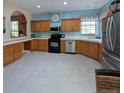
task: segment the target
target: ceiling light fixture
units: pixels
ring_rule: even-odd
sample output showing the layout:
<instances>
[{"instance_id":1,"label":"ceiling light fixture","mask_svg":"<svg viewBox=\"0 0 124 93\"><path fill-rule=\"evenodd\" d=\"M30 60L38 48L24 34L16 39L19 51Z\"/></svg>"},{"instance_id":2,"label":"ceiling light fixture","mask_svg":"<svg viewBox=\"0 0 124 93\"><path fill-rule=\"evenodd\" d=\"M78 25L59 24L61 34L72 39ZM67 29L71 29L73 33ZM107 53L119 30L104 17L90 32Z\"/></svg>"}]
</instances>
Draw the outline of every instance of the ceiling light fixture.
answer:
<instances>
[{"instance_id":1,"label":"ceiling light fixture","mask_svg":"<svg viewBox=\"0 0 124 93\"><path fill-rule=\"evenodd\" d=\"M38 5L37 4L37 8L40 8L42 6Z\"/></svg>"},{"instance_id":2,"label":"ceiling light fixture","mask_svg":"<svg viewBox=\"0 0 124 93\"><path fill-rule=\"evenodd\" d=\"M65 5L69 4L65 1L64 4Z\"/></svg>"}]
</instances>

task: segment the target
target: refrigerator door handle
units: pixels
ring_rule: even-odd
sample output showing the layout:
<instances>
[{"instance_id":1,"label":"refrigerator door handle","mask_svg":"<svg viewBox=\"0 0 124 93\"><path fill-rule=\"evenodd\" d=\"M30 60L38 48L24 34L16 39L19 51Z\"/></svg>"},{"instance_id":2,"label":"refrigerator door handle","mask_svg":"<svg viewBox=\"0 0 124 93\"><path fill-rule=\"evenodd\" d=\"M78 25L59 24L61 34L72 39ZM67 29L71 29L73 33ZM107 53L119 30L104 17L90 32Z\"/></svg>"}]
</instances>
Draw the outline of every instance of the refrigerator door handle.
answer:
<instances>
[{"instance_id":1,"label":"refrigerator door handle","mask_svg":"<svg viewBox=\"0 0 124 93\"><path fill-rule=\"evenodd\" d=\"M110 48L109 39L108 32L110 20L110 16L107 21L106 34L106 40L108 48L109 50Z\"/></svg>"},{"instance_id":2,"label":"refrigerator door handle","mask_svg":"<svg viewBox=\"0 0 124 93\"><path fill-rule=\"evenodd\" d=\"M110 23L109 36L109 40L111 48L111 51L113 51L115 44L116 39L116 35L115 28L116 30L114 20L112 15ZM112 31L111 33L112 29L112 24L113 26L113 30L114 36L113 39L111 35Z\"/></svg>"},{"instance_id":3,"label":"refrigerator door handle","mask_svg":"<svg viewBox=\"0 0 124 93\"><path fill-rule=\"evenodd\" d=\"M115 22L113 17L113 25L114 35L112 45L113 49L113 51L116 43L116 27Z\"/></svg>"},{"instance_id":4,"label":"refrigerator door handle","mask_svg":"<svg viewBox=\"0 0 124 93\"><path fill-rule=\"evenodd\" d=\"M110 45L110 50L113 51L112 40L111 32L113 19L113 16L111 16L110 25L108 33L109 33L109 37L108 37Z\"/></svg>"}]
</instances>

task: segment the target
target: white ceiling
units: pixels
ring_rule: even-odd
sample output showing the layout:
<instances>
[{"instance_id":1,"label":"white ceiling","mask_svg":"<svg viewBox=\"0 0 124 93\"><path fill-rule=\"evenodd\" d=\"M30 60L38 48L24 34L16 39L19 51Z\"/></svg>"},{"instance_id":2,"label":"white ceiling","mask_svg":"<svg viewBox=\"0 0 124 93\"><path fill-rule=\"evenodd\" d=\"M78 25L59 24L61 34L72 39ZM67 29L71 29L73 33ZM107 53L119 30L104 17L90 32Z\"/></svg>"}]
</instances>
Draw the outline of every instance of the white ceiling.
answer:
<instances>
[{"instance_id":1,"label":"white ceiling","mask_svg":"<svg viewBox=\"0 0 124 93\"><path fill-rule=\"evenodd\" d=\"M81 10L94 9L99 8L106 4L106 3L110 1L111 0L9 0L9 1L17 6L18 6L30 12L31 13L40 13L54 11L72 11ZM65 2L63 1L67 1L69 3L66 5L62 4ZM37 5L39 5L42 7L38 9L37 6ZM97 3L97 4L94 3L98 2Z\"/></svg>"}]
</instances>

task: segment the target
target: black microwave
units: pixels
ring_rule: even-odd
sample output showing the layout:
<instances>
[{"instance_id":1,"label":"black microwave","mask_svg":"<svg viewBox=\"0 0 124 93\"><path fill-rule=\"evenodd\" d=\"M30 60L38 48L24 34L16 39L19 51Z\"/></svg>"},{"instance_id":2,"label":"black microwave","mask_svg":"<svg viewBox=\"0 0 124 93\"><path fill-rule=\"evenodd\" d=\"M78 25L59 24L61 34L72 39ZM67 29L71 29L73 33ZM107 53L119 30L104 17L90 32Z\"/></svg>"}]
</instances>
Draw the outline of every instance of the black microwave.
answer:
<instances>
[{"instance_id":1,"label":"black microwave","mask_svg":"<svg viewBox=\"0 0 124 93\"><path fill-rule=\"evenodd\" d=\"M61 28L59 27L52 27L51 26L50 31L60 31Z\"/></svg>"}]
</instances>

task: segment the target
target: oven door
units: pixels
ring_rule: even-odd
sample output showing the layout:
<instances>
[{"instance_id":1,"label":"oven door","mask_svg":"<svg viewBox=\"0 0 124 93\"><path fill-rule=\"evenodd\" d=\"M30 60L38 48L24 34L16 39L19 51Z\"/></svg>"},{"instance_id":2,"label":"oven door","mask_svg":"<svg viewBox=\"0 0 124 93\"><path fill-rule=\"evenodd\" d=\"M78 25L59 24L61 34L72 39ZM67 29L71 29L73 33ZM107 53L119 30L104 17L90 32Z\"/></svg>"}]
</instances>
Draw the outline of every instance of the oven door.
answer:
<instances>
[{"instance_id":1,"label":"oven door","mask_svg":"<svg viewBox=\"0 0 124 93\"><path fill-rule=\"evenodd\" d=\"M49 52L54 53L60 53L60 41L49 40Z\"/></svg>"},{"instance_id":2,"label":"oven door","mask_svg":"<svg viewBox=\"0 0 124 93\"><path fill-rule=\"evenodd\" d=\"M59 43L57 42L50 42L50 47L59 47Z\"/></svg>"}]
</instances>

